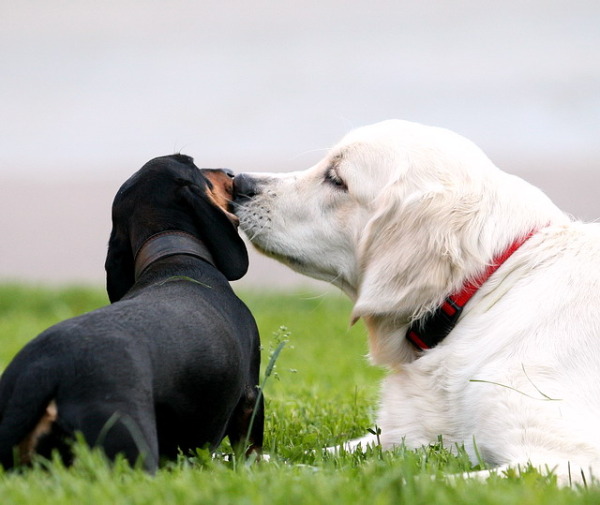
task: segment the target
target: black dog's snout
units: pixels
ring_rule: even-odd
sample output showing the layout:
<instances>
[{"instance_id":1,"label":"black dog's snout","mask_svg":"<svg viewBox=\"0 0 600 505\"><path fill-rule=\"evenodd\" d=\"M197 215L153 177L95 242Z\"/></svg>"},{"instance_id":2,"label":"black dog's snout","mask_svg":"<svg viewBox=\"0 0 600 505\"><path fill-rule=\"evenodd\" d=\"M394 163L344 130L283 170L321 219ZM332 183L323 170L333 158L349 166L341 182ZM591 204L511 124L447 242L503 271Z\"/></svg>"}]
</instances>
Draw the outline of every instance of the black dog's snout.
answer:
<instances>
[{"instance_id":1,"label":"black dog's snout","mask_svg":"<svg viewBox=\"0 0 600 505\"><path fill-rule=\"evenodd\" d=\"M259 192L257 181L251 176L246 174L242 174L236 175L234 179L234 198L237 200L244 199L248 199L256 196Z\"/></svg>"}]
</instances>

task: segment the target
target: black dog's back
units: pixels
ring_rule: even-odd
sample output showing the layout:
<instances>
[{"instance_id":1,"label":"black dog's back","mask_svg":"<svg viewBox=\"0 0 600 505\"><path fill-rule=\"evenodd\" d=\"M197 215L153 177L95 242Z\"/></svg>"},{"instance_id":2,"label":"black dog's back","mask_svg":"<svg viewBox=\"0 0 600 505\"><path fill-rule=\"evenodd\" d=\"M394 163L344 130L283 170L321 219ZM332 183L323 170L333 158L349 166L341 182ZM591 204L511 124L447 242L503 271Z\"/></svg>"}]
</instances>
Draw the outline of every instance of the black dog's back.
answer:
<instances>
[{"instance_id":1,"label":"black dog's back","mask_svg":"<svg viewBox=\"0 0 600 505\"><path fill-rule=\"evenodd\" d=\"M11 363L0 380L0 463L7 468L14 464L14 447L21 445L17 452L20 459L27 459L29 449L22 446L25 441L46 450L56 447L64 450L62 439L80 431L89 445L100 445L110 459L122 452L133 464L142 454L144 467L152 471L157 467L159 455L174 457L179 449L185 450L207 446L213 448L228 434L233 444L241 443L247 435L254 448L259 451L262 443L262 402L256 404L260 360L258 332L252 315L233 292L225 276L208 261L176 252L155 260L122 298L111 305L53 326L24 347ZM50 404L56 409L50 427L32 439L29 435L44 416ZM249 415L257 408L256 422L249 433Z\"/></svg>"},{"instance_id":2,"label":"black dog's back","mask_svg":"<svg viewBox=\"0 0 600 505\"><path fill-rule=\"evenodd\" d=\"M143 290L110 306L56 325L29 343L15 358L0 380L0 449L0 462L6 467L12 464L12 450L34 427L51 401L56 402L58 415L54 430L63 435L71 435L78 429L92 446L100 442L109 458L122 451L134 462L140 451L174 457L179 447L183 450L207 446L214 448L224 436L230 417L244 394L247 385L255 385L257 371L252 369L258 347L256 327L250 314L224 281L207 283L200 285L188 280L174 280ZM223 307L235 308L235 317ZM179 332L172 334L175 321Z\"/></svg>"}]
</instances>

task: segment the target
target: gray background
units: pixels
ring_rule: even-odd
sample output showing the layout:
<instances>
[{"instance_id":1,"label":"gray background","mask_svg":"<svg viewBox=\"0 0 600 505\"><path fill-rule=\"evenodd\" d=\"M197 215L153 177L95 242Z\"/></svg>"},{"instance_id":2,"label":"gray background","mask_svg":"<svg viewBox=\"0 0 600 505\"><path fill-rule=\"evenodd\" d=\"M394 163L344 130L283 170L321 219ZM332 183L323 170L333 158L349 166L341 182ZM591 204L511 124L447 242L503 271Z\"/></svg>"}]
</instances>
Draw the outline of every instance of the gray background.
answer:
<instances>
[{"instance_id":1,"label":"gray background","mask_svg":"<svg viewBox=\"0 0 600 505\"><path fill-rule=\"evenodd\" d=\"M597 0L371 1L367 2L315 1L114 1L0 0L0 279L53 283L102 283L111 201L121 182L153 156L180 151L193 156L199 166L226 166L238 171L288 171L309 167L350 128L394 117L449 127L476 141L499 166L542 187L564 210L588 221L600 216L600 206L596 197L600 174L600 4ZM253 255L250 273L239 285L266 287L306 285L308 281L265 258Z\"/></svg>"}]
</instances>

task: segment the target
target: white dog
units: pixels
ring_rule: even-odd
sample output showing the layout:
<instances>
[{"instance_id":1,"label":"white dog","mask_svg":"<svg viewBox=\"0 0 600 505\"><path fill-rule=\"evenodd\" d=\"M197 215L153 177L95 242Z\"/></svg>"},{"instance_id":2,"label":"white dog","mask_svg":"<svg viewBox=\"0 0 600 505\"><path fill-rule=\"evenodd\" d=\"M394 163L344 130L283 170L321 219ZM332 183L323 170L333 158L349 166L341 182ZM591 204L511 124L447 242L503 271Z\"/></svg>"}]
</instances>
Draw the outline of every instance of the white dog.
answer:
<instances>
[{"instance_id":1,"label":"white dog","mask_svg":"<svg viewBox=\"0 0 600 505\"><path fill-rule=\"evenodd\" d=\"M370 358L374 364L387 367L391 371L384 381L378 420L384 449L403 443L414 448L435 442L440 434L447 446L463 443L473 462L481 458L491 466L533 464L541 468L553 468L562 482L585 479L600 471L600 226L571 220L538 189L519 178L501 171L470 141L448 130L394 120L353 130L319 163L303 172L284 174L241 174L235 178L237 212L243 230L258 249L306 275L331 282L343 290L354 302L353 319L363 318L369 331ZM368 437L359 440L364 444L374 440Z\"/></svg>"}]
</instances>

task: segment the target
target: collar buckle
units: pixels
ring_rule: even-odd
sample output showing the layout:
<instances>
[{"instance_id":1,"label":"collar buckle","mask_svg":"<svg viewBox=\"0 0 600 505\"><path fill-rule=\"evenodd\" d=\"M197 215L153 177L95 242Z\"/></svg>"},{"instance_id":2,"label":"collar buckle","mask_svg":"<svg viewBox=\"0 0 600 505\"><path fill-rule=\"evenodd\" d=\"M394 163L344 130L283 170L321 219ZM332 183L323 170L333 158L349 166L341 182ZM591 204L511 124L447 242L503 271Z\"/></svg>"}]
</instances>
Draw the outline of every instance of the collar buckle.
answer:
<instances>
[{"instance_id":1,"label":"collar buckle","mask_svg":"<svg viewBox=\"0 0 600 505\"><path fill-rule=\"evenodd\" d=\"M406 336L408 340L421 350L426 350L432 348L440 342L450 333L457 323L458 319L462 313L463 307L459 305L449 296L435 311L421 320L414 321L407 330Z\"/></svg>"}]
</instances>

